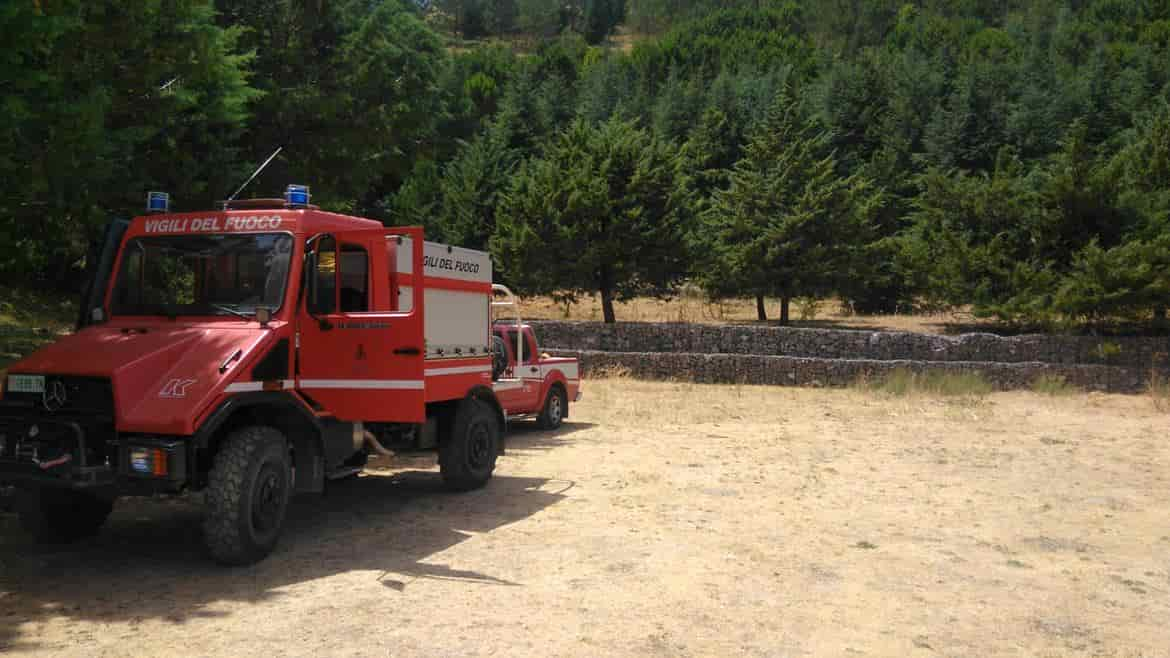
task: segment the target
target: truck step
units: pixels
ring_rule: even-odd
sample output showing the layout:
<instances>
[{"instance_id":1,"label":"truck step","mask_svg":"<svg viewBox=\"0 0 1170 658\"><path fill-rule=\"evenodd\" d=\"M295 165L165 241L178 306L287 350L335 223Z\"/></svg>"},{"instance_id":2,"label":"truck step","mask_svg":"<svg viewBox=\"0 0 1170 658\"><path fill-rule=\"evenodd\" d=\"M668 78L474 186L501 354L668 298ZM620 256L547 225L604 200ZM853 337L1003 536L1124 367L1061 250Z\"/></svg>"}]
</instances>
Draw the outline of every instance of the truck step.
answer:
<instances>
[{"instance_id":1,"label":"truck step","mask_svg":"<svg viewBox=\"0 0 1170 658\"><path fill-rule=\"evenodd\" d=\"M337 480L357 475L363 471L363 467L343 467L327 474L327 480Z\"/></svg>"}]
</instances>

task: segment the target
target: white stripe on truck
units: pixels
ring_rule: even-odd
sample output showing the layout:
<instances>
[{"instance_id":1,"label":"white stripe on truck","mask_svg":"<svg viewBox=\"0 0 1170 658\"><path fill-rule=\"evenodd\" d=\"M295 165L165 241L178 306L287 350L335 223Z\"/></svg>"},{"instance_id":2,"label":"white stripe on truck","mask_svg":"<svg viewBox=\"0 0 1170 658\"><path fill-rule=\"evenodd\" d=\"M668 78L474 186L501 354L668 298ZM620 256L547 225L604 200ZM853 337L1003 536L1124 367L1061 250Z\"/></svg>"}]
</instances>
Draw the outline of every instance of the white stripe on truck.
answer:
<instances>
[{"instance_id":1,"label":"white stripe on truck","mask_svg":"<svg viewBox=\"0 0 1170 658\"><path fill-rule=\"evenodd\" d=\"M394 390L422 390L426 387L423 380L362 380L340 379L302 379L299 385L303 388L336 389Z\"/></svg>"},{"instance_id":2,"label":"white stripe on truck","mask_svg":"<svg viewBox=\"0 0 1170 658\"><path fill-rule=\"evenodd\" d=\"M489 365L477 365L473 366L452 367L444 368L433 368L425 370L425 376L434 376L464 374L485 373L490 373L493 368Z\"/></svg>"}]
</instances>

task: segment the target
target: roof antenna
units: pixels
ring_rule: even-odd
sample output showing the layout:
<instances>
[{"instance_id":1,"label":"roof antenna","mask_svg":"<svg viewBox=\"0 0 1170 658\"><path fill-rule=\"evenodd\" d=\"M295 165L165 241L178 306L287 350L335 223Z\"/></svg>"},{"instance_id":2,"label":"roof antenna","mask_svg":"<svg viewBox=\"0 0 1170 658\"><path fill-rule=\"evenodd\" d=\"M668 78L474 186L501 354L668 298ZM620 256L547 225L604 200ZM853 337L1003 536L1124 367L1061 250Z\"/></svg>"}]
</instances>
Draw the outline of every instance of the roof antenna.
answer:
<instances>
[{"instance_id":1,"label":"roof antenna","mask_svg":"<svg viewBox=\"0 0 1170 658\"><path fill-rule=\"evenodd\" d=\"M276 149L255 171L229 198L222 202L223 209L226 210L229 204L258 176L283 149L283 146Z\"/></svg>"}]
</instances>

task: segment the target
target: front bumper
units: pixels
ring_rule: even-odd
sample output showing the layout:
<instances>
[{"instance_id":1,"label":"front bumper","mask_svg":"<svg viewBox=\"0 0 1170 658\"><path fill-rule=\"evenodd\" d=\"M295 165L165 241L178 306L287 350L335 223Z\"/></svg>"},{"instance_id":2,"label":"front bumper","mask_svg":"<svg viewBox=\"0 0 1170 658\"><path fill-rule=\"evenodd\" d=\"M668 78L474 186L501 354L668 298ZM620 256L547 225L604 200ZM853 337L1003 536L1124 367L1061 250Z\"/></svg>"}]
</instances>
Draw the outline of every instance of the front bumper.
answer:
<instances>
[{"instance_id":1,"label":"front bumper","mask_svg":"<svg viewBox=\"0 0 1170 658\"><path fill-rule=\"evenodd\" d=\"M16 484L28 483L73 488L90 488L107 486L113 483L115 474L113 468L102 462L95 463L93 447L87 443L87 433L79 421L35 416L7 416L0 419L0 480Z\"/></svg>"},{"instance_id":2,"label":"front bumper","mask_svg":"<svg viewBox=\"0 0 1170 658\"><path fill-rule=\"evenodd\" d=\"M145 493L177 491L185 485L188 475L190 442L172 439L134 436L120 437L109 427L90 425L79 419L65 419L33 415L0 416L0 481L20 486L45 486L78 489L113 488L125 493ZM166 467L164 472L138 472L131 459L142 456L144 449L161 455Z\"/></svg>"}]
</instances>

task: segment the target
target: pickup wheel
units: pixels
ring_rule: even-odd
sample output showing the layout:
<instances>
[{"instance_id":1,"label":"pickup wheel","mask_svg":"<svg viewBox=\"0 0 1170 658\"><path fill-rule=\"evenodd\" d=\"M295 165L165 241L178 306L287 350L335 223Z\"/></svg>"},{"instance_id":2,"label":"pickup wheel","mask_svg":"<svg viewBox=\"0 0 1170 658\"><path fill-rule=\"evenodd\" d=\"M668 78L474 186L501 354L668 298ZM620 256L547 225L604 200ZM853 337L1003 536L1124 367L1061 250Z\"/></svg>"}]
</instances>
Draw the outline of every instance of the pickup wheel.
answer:
<instances>
[{"instance_id":1,"label":"pickup wheel","mask_svg":"<svg viewBox=\"0 0 1170 658\"><path fill-rule=\"evenodd\" d=\"M559 384L554 384L551 388L541 412L537 419L538 427L549 430L559 428L567 414L568 404L567 395L564 388Z\"/></svg>"},{"instance_id":2,"label":"pickup wheel","mask_svg":"<svg viewBox=\"0 0 1170 658\"><path fill-rule=\"evenodd\" d=\"M439 460L441 475L447 489L454 491L467 491L481 487L490 479L494 469L500 445L500 428L495 413L486 403L472 398L468 398L459 403L450 434L442 439L439 449Z\"/></svg>"},{"instance_id":3,"label":"pickup wheel","mask_svg":"<svg viewBox=\"0 0 1170 658\"><path fill-rule=\"evenodd\" d=\"M112 511L113 501L90 494L63 489L47 488L19 489L16 494L15 506L22 526L40 543L62 543L75 541L96 534Z\"/></svg>"},{"instance_id":4,"label":"pickup wheel","mask_svg":"<svg viewBox=\"0 0 1170 658\"><path fill-rule=\"evenodd\" d=\"M205 515L203 526L205 543L212 557L223 564L232 565L252 564L266 557L275 547L281 532L291 494L291 472L287 440L276 428L264 426L248 426L235 431L226 438L215 458L208 480Z\"/></svg>"}]
</instances>

